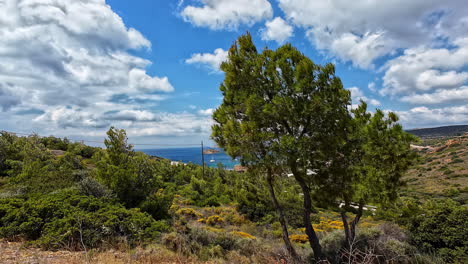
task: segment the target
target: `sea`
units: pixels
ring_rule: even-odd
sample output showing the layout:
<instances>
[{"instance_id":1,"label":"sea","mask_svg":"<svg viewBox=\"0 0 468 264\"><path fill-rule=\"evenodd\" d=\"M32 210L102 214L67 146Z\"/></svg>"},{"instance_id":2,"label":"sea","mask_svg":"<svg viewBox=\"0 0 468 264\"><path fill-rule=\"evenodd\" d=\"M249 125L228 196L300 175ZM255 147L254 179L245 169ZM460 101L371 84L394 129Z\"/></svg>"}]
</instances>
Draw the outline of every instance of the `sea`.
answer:
<instances>
[{"instance_id":1,"label":"sea","mask_svg":"<svg viewBox=\"0 0 468 264\"><path fill-rule=\"evenodd\" d=\"M193 148L169 148L147 149L140 149L137 151L141 151L149 155L154 156L160 157L168 159L172 161L179 161L185 163L192 163L202 165L202 153L200 147L195 147ZM218 164L220 164L226 169L233 169L235 165L241 164L237 160L233 160L230 156L225 153L223 149L214 148L220 152L212 154L204 154L205 158L205 165L209 167L218 167Z\"/></svg>"}]
</instances>

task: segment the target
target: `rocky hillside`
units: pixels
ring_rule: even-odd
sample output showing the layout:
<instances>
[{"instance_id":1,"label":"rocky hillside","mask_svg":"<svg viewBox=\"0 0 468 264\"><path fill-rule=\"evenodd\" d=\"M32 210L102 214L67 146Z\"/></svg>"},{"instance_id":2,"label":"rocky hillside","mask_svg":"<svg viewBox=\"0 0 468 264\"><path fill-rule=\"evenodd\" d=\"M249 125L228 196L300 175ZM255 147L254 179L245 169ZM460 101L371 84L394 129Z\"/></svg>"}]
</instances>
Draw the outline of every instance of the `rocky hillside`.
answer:
<instances>
[{"instance_id":1,"label":"rocky hillside","mask_svg":"<svg viewBox=\"0 0 468 264\"><path fill-rule=\"evenodd\" d=\"M466 204L468 201L468 134L463 134L465 135L442 140L442 142L431 145L414 145L413 148L422 154L419 164L409 171L406 176L407 186L404 193L409 196L421 198L438 197L450 197L461 202Z\"/></svg>"}]
</instances>

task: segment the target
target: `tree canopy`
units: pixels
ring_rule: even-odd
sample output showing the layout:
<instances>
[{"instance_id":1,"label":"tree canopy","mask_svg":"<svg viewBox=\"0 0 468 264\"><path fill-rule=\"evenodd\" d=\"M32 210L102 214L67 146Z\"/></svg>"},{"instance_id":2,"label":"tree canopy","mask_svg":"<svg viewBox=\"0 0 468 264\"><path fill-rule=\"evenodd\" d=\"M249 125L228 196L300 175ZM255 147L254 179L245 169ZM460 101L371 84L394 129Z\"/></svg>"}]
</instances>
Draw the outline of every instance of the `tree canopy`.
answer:
<instances>
[{"instance_id":1,"label":"tree canopy","mask_svg":"<svg viewBox=\"0 0 468 264\"><path fill-rule=\"evenodd\" d=\"M362 207L367 203L383 203L394 200L401 185L401 176L411 164L413 156L409 144L415 138L402 130L396 115L378 110L373 114L367 111L367 106L364 102L356 109L352 110L349 90L344 89L341 81L335 74L335 68L331 63L323 66L316 64L290 44L283 45L276 50L265 49L259 53L248 33L239 38L229 50L228 59L221 66L221 70L225 72L225 78L220 88L224 97L221 105L214 113L213 139L233 157L240 157L243 164L254 170L270 175L273 171L280 176L291 172L304 194L303 215L303 223L311 245L317 258L321 258L321 247L312 225L310 215L313 211L313 198L315 203L339 205L341 200L345 202L344 213L351 208L352 201L358 203L362 214ZM360 216L353 221L352 231Z\"/></svg>"}]
</instances>

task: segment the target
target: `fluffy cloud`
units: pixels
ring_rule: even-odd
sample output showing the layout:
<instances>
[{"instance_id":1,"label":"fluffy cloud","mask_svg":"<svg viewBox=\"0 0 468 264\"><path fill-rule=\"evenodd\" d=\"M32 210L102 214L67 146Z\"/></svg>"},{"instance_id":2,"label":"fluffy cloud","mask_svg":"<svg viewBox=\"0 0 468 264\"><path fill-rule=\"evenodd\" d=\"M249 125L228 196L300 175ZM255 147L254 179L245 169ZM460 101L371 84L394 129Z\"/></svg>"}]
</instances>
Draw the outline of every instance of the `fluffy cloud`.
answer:
<instances>
[{"instance_id":1,"label":"fluffy cloud","mask_svg":"<svg viewBox=\"0 0 468 264\"><path fill-rule=\"evenodd\" d=\"M60 128L104 128L109 126L111 124L106 120L100 120L97 114L93 112L84 110L76 107L58 106L58 107L48 109L45 113L33 119L33 121L47 124L56 126Z\"/></svg>"},{"instance_id":2,"label":"fluffy cloud","mask_svg":"<svg viewBox=\"0 0 468 264\"><path fill-rule=\"evenodd\" d=\"M35 131L41 134L91 136L102 136L109 125L129 129L129 136L142 135L161 135L174 136L205 132L210 126L211 118L194 114L155 112L151 107L168 97L162 94L174 90L167 77L152 76L145 71L152 62L131 54L129 50L142 49L151 50L151 43L136 29L126 27L121 18L102 0L78 0L74 1L62 0L47 1L43 0L0 0L0 128L25 131Z\"/></svg>"},{"instance_id":3,"label":"fluffy cloud","mask_svg":"<svg viewBox=\"0 0 468 264\"><path fill-rule=\"evenodd\" d=\"M152 92L157 91L172 92L174 89L169 82L167 77L160 78L147 75L145 71L141 69L133 68L135 69L130 70L128 80L129 78L129 87L132 89L141 91L146 92Z\"/></svg>"},{"instance_id":4,"label":"fluffy cloud","mask_svg":"<svg viewBox=\"0 0 468 264\"><path fill-rule=\"evenodd\" d=\"M155 122L148 122L137 128L128 128L127 130L130 135L137 136L188 136L196 134L209 134L213 123L212 117L203 116L199 116L189 113L165 113L158 116L161 121ZM192 142L193 144L193 138L191 138Z\"/></svg>"},{"instance_id":5,"label":"fluffy cloud","mask_svg":"<svg viewBox=\"0 0 468 264\"><path fill-rule=\"evenodd\" d=\"M454 41L455 48L430 48L422 46L405 50L404 54L387 62L384 67L385 73L383 79L384 83L383 94L398 94L425 91L430 91L436 89L449 89L458 88L468 81L468 72L463 70L464 66L468 65L468 38L462 38Z\"/></svg>"},{"instance_id":6,"label":"fluffy cloud","mask_svg":"<svg viewBox=\"0 0 468 264\"><path fill-rule=\"evenodd\" d=\"M261 31L261 36L263 40L270 41L275 41L280 44L284 43L284 42L292 36L293 32L293 27L291 26L284 20L280 17L277 17L272 20L265 23L265 27L266 28Z\"/></svg>"},{"instance_id":7,"label":"fluffy cloud","mask_svg":"<svg viewBox=\"0 0 468 264\"><path fill-rule=\"evenodd\" d=\"M462 106L447 107L437 108L431 109L427 107L416 107L411 109L407 111L399 111L395 112L400 116L401 121L408 127L431 127L439 125L451 125L464 124L468 123L468 105L460 105Z\"/></svg>"},{"instance_id":8,"label":"fluffy cloud","mask_svg":"<svg viewBox=\"0 0 468 264\"><path fill-rule=\"evenodd\" d=\"M319 44L319 49L330 48L334 55L345 60L348 58L353 61L353 65L363 68L369 68L374 66L372 64L375 59L388 53L392 50L392 47L388 45L389 39L386 39L384 33L381 32L373 33L366 32L363 36L357 36L351 33L344 33L336 38L323 42L328 42L328 46L322 46ZM325 36L325 38L329 38L329 36ZM311 31L309 31L310 36Z\"/></svg>"},{"instance_id":9,"label":"fluffy cloud","mask_svg":"<svg viewBox=\"0 0 468 264\"><path fill-rule=\"evenodd\" d=\"M123 108L119 110L107 111L110 108L118 109L120 107L109 107L110 102L102 105L97 105L97 109L89 110L76 107L67 107L61 106L49 109L44 114L40 115L33 119L34 123L44 126L49 126L62 128L67 130L61 130L53 129L49 130L45 127L37 126L45 134L53 134L57 136L65 136L76 135L80 138L87 137L103 136L110 125L126 129L127 133L130 137L155 136L165 136L178 137L208 134L211 126L213 122L210 116L206 115L206 111L198 115L184 112L178 113L164 113L166 112L155 113L145 110L130 110ZM93 129L83 129L84 127Z\"/></svg>"},{"instance_id":10,"label":"fluffy cloud","mask_svg":"<svg viewBox=\"0 0 468 264\"><path fill-rule=\"evenodd\" d=\"M380 103L378 100L371 98L366 97L362 91L362 90L357 87L350 87L352 88L348 88L348 89L351 93L352 102L355 107L361 100L371 105L376 106L380 105Z\"/></svg>"},{"instance_id":11,"label":"fluffy cloud","mask_svg":"<svg viewBox=\"0 0 468 264\"><path fill-rule=\"evenodd\" d=\"M206 116L212 116L212 115L214 111L214 109L213 108L210 108L206 109L202 109L198 111L198 114Z\"/></svg>"},{"instance_id":12,"label":"fluffy cloud","mask_svg":"<svg viewBox=\"0 0 468 264\"><path fill-rule=\"evenodd\" d=\"M436 104L459 103L468 102L468 86L463 86L457 89L447 90L440 89L433 93L415 94L402 97L400 101L407 102L413 104Z\"/></svg>"},{"instance_id":13,"label":"fluffy cloud","mask_svg":"<svg viewBox=\"0 0 468 264\"><path fill-rule=\"evenodd\" d=\"M465 0L449 0L445 1L433 0L421 0L405 1L401 0L379 1L357 0L351 4L347 1L340 0L320 1L298 0L279 0L279 5L289 20L306 29L310 40L315 44L317 48L329 51L334 55L346 61L351 61L356 65L363 68L371 67L374 60L384 55L389 54L400 48L407 48L427 44L441 39L445 39L451 42L459 36L468 34L468 16L466 12L467 4Z\"/></svg>"},{"instance_id":14,"label":"fluffy cloud","mask_svg":"<svg viewBox=\"0 0 468 264\"><path fill-rule=\"evenodd\" d=\"M202 4L201 6L191 6L191 5L184 7L181 13L184 20L200 27L207 27L213 30L225 29L232 30L238 28L241 24L250 25L254 24L256 22L272 17L273 10L269 1L265 0L201 0Z\"/></svg>"},{"instance_id":15,"label":"fluffy cloud","mask_svg":"<svg viewBox=\"0 0 468 264\"><path fill-rule=\"evenodd\" d=\"M228 51L226 51L220 48L219 48L214 51L214 53L200 53L194 54L189 58L184 61L188 64L194 64L203 65L208 67L214 72L219 72L221 63L226 60L228 55Z\"/></svg>"},{"instance_id":16,"label":"fluffy cloud","mask_svg":"<svg viewBox=\"0 0 468 264\"><path fill-rule=\"evenodd\" d=\"M160 119L157 115L151 112L144 110L121 110L123 111L109 112L106 113L102 116L107 120L128 121L140 121L144 122L159 121Z\"/></svg>"}]
</instances>

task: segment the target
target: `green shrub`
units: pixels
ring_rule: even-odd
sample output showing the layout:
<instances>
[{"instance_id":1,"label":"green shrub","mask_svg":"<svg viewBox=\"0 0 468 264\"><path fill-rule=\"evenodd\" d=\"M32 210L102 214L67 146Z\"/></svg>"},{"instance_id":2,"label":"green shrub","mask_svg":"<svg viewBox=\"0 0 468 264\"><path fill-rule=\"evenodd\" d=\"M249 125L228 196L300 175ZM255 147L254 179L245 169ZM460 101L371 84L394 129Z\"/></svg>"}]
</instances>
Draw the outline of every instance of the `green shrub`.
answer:
<instances>
[{"instance_id":1,"label":"green shrub","mask_svg":"<svg viewBox=\"0 0 468 264\"><path fill-rule=\"evenodd\" d=\"M79 190L83 195L92 196L99 198L109 198L113 197L112 193L108 188L91 177L86 177L78 183L78 188Z\"/></svg>"},{"instance_id":2,"label":"green shrub","mask_svg":"<svg viewBox=\"0 0 468 264\"><path fill-rule=\"evenodd\" d=\"M70 145L70 141L66 138L63 139L54 137L52 136L48 136L50 137L44 137L40 138L40 142L46 147L49 149L57 150L61 150L66 151L68 148L69 143Z\"/></svg>"},{"instance_id":3,"label":"green shrub","mask_svg":"<svg viewBox=\"0 0 468 264\"><path fill-rule=\"evenodd\" d=\"M161 221L156 221L150 216L135 209L127 210L121 205L104 200L82 195L72 190L66 190L42 196L27 200L19 199L6 199L0 200L0 236L7 239L22 238L48 249L59 249L65 247L71 249L81 249L83 244L88 248L98 247L104 243L110 243L117 238L124 237L132 245L145 242L156 238L159 233L168 229L168 225Z\"/></svg>"},{"instance_id":4,"label":"green shrub","mask_svg":"<svg viewBox=\"0 0 468 264\"><path fill-rule=\"evenodd\" d=\"M243 255L248 255L253 253L248 249L251 244L250 240L240 238L228 232L213 232L203 228L193 227L186 233L178 233L174 232L162 235L162 241L165 246L170 249L186 255L194 254L198 256L203 260L207 260L211 257L221 257L220 253L233 250L240 250Z\"/></svg>"},{"instance_id":5,"label":"green shrub","mask_svg":"<svg viewBox=\"0 0 468 264\"><path fill-rule=\"evenodd\" d=\"M409 225L409 229L412 234L412 240L415 245L428 252L436 252L448 262L462 262L467 259L468 245L468 208L457 203L449 199L443 200L431 200L422 206L422 213L413 218Z\"/></svg>"},{"instance_id":6,"label":"green shrub","mask_svg":"<svg viewBox=\"0 0 468 264\"><path fill-rule=\"evenodd\" d=\"M68 145L67 151L75 155L78 155L84 158L90 159L99 149L100 148L88 146L80 143L73 143Z\"/></svg>"},{"instance_id":7,"label":"green shrub","mask_svg":"<svg viewBox=\"0 0 468 264\"><path fill-rule=\"evenodd\" d=\"M325 236L320 240L323 250L324 254L330 258L331 259L335 258L337 254L342 248L345 244L345 239L344 234L342 230L333 230L335 231L325 233Z\"/></svg>"},{"instance_id":8,"label":"green shrub","mask_svg":"<svg viewBox=\"0 0 468 264\"><path fill-rule=\"evenodd\" d=\"M147 197L145 201L144 201L138 206L142 211L147 213L151 215L155 219L166 219L170 218L169 210L172 204L174 196L172 193L166 193L161 189L155 193Z\"/></svg>"}]
</instances>

